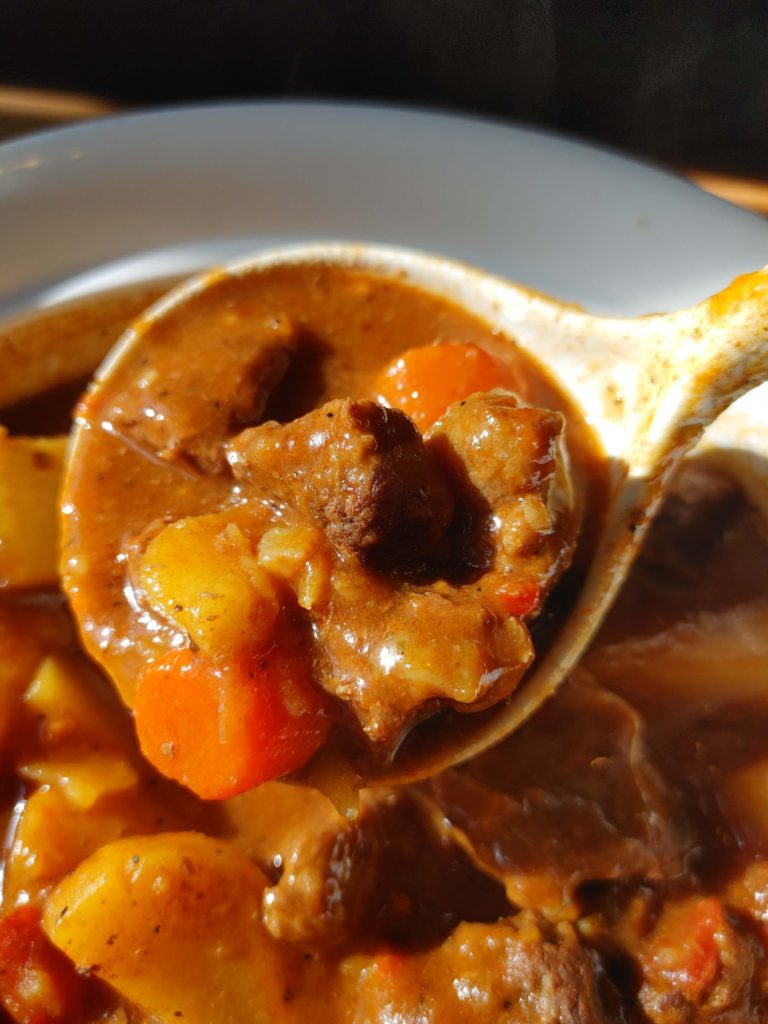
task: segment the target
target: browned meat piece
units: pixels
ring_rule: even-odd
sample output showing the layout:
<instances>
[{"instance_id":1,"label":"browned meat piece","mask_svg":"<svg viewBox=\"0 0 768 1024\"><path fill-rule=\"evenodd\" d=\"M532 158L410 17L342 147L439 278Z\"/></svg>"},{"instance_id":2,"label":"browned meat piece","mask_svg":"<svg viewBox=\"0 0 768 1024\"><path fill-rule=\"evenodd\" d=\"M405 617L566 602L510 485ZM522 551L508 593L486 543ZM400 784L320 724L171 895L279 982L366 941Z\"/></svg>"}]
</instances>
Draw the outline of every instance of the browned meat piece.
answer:
<instances>
[{"instance_id":1,"label":"browned meat piece","mask_svg":"<svg viewBox=\"0 0 768 1024\"><path fill-rule=\"evenodd\" d=\"M460 920L494 921L510 912L501 886L477 870L464 852L435 829L420 804L406 790L364 792L359 817L353 822L338 817L321 828L308 829L303 821L281 837L279 845L282 876L278 884L265 892L264 921L276 939L316 946L337 944L359 937L380 942L433 942L443 939Z\"/></svg>"},{"instance_id":2,"label":"browned meat piece","mask_svg":"<svg viewBox=\"0 0 768 1024\"><path fill-rule=\"evenodd\" d=\"M363 560L390 568L417 565L435 550L453 516L453 500L446 479L427 454L418 431L406 415L369 401L335 400L285 426L270 422L243 432L230 446L229 459L235 474L270 499L285 503L297 512L307 512L322 523L333 545L355 553Z\"/></svg>"},{"instance_id":3,"label":"browned meat piece","mask_svg":"<svg viewBox=\"0 0 768 1024\"><path fill-rule=\"evenodd\" d=\"M752 919L755 925L768 936L768 861L764 857L749 864L730 881L726 893L726 899L729 906L745 917ZM766 985L766 995L768 995L768 985ZM768 974L765 981L768 982Z\"/></svg>"},{"instance_id":4,"label":"browned meat piece","mask_svg":"<svg viewBox=\"0 0 768 1024\"><path fill-rule=\"evenodd\" d=\"M765 957L757 940L731 920L721 902L714 897L695 896L678 903L667 904L640 957L643 980L637 997L646 1019L656 1024L685 1024L709 1021L719 1024L756 1024L765 1020L765 992L759 975L765 973Z\"/></svg>"},{"instance_id":5,"label":"browned meat piece","mask_svg":"<svg viewBox=\"0 0 768 1024\"><path fill-rule=\"evenodd\" d=\"M201 344L210 350L208 357L203 351L191 365L185 348L175 345L173 337L168 345L158 344L149 349L149 361L134 389L124 389L120 406L105 410L102 419L111 423L113 430L143 448L148 448L162 459L188 461L207 472L219 472L227 467L222 444L246 426L260 421L273 390L287 371L298 342L296 329L287 320L270 320L261 325L248 324L230 332L224 326L220 335L201 339Z\"/></svg>"},{"instance_id":6,"label":"browned meat piece","mask_svg":"<svg viewBox=\"0 0 768 1024\"><path fill-rule=\"evenodd\" d=\"M369 739L391 748L414 717L443 702L462 710L481 710L510 693L533 659L533 646L523 620L537 610L567 559L570 541L558 529L554 482L560 466L558 440L564 424L560 414L520 407L512 395L498 392L475 396L450 408L426 445L406 415L368 401L336 400L286 425L268 423L246 430L229 445L228 457L236 476L261 500L282 506L291 518L309 517L321 526L336 551L325 602L310 607L314 634L316 678L327 690L351 705Z\"/></svg>"},{"instance_id":7,"label":"browned meat piece","mask_svg":"<svg viewBox=\"0 0 768 1024\"><path fill-rule=\"evenodd\" d=\"M265 893L263 916L266 927L278 940L316 945L331 945L350 939L366 912L379 865L376 838L367 822L358 818L355 822L343 821L319 831L310 831L302 824L282 839L280 862L283 873L279 883Z\"/></svg>"},{"instance_id":8,"label":"browned meat piece","mask_svg":"<svg viewBox=\"0 0 768 1024\"><path fill-rule=\"evenodd\" d=\"M526 583L535 589L536 601L527 614L540 607L543 596L569 561L573 543L559 522L569 502L569 485L559 446L566 421L558 412L518 405L516 397L506 392L478 393L451 407L429 435L428 447L448 469L457 493L464 493L464 504L469 506L470 516L468 560L491 571L495 577L484 582L487 590L501 585L504 577L512 578L519 589Z\"/></svg>"},{"instance_id":9,"label":"browned meat piece","mask_svg":"<svg viewBox=\"0 0 768 1024\"><path fill-rule=\"evenodd\" d=\"M438 818L450 822L479 864L505 884L509 900L517 906L534 908L556 920L575 917L579 909L578 887L583 881L672 878L682 872L685 855L696 842L649 758L640 717L623 699L593 686L570 683L512 738L461 768L447 771L424 785L429 799L436 801Z\"/></svg>"},{"instance_id":10,"label":"browned meat piece","mask_svg":"<svg viewBox=\"0 0 768 1024\"><path fill-rule=\"evenodd\" d=\"M460 1021L464 1024L619 1024L625 1019L616 992L606 977L596 956L583 947L571 925L547 926L528 911L492 925L462 923L440 947L391 966L386 960L362 973L351 996L353 1009L348 1018L351 1024L384 1024L395 1020L403 1024L440 1024L445 1021Z\"/></svg>"},{"instance_id":11,"label":"browned meat piece","mask_svg":"<svg viewBox=\"0 0 768 1024\"><path fill-rule=\"evenodd\" d=\"M395 586L355 565L342 567L333 572L331 609L316 623L318 677L324 687L350 704L368 738L387 747L396 743L404 727L419 713L442 701L460 710L480 710L510 693L534 657L530 634L521 620L488 607L473 587L456 588L440 580L431 587Z\"/></svg>"},{"instance_id":12,"label":"browned meat piece","mask_svg":"<svg viewBox=\"0 0 768 1024\"><path fill-rule=\"evenodd\" d=\"M430 432L430 447L441 452L442 457L454 466L457 477L465 476L488 506L495 508L514 497L540 489L552 480L557 466L557 442L564 429L564 416L558 412L521 405L515 396L507 392L496 391L476 393L451 406Z\"/></svg>"}]
</instances>

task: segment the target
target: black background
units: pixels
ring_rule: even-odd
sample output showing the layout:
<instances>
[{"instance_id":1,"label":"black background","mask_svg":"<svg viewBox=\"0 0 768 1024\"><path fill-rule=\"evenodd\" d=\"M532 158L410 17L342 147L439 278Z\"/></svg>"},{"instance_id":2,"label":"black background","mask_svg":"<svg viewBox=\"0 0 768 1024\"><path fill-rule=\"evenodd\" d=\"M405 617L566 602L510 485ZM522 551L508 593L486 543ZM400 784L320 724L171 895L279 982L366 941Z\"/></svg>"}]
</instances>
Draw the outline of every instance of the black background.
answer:
<instances>
[{"instance_id":1,"label":"black background","mask_svg":"<svg viewBox=\"0 0 768 1024\"><path fill-rule=\"evenodd\" d=\"M132 106L227 97L353 97L439 106L534 122L590 137L667 162L768 177L768 0L435 0L76 0L0 0L0 83L61 88L97 93Z\"/></svg>"}]
</instances>

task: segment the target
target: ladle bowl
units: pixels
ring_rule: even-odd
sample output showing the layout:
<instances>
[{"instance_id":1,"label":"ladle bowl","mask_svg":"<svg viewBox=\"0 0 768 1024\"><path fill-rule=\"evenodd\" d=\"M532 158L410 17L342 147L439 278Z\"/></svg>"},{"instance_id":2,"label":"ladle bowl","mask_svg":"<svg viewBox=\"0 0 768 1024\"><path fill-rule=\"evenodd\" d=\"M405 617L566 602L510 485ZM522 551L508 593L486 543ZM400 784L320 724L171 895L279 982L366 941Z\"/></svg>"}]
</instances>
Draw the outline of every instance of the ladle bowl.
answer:
<instances>
[{"instance_id":1,"label":"ladle bowl","mask_svg":"<svg viewBox=\"0 0 768 1024\"><path fill-rule=\"evenodd\" d=\"M185 281L156 303L122 337L96 374L92 388L101 388L169 316L202 291L229 277L252 280L277 266L312 263L355 268L403 280L453 301L508 336L543 365L598 437L611 466L599 533L580 592L550 645L536 661L513 694L489 712L454 716L452 729L440 736L439 725L416 726L390 765L364 779L367 783L412 781L472 757L510 734L552 696L583 654L617 594L659 506L667 478L709 424L740 395L768 379L768 268L739 278L721 292L690 309L632 319L598 317L460 263L414 251L355 244L316 244L267 251ZM70 452L70 465L80 458L83 425L75 427Z\"/></svg>"}]
</instances>

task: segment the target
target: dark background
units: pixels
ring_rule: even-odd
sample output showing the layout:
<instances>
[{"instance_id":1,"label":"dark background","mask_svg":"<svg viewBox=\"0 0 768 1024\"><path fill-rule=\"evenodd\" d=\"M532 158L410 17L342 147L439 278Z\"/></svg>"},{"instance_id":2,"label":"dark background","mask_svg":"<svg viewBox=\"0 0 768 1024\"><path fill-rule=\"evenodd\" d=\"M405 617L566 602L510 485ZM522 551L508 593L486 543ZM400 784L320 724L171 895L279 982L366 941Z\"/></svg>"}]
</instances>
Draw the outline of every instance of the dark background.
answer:
<instances>
[{"instance_id":1,"label":"dark background","mask_svg":"<svg viewBox=\"0 0 768 1024\"><path fill-rule=\"evenodd\" d=\"M768 0L403 0L0 0L0 83L88 91L130 106L231 97L336 97L374 99L445 107L534 122L593 138L670 163L768 177Z\"/></svg>"}]
</instances>

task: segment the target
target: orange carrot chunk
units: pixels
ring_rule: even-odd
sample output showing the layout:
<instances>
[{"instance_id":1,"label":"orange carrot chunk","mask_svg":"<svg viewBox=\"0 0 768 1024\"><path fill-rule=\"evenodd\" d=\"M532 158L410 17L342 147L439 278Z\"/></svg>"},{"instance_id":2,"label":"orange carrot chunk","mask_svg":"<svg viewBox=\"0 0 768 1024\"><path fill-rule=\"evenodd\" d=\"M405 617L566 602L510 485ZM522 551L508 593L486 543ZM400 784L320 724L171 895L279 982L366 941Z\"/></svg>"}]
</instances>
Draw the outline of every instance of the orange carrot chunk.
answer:
<instances>
[{"instance_id":1,"label":"orange carrot chunk","mask_svg":"<svg viewBox=\"0 0 768 1024\"><path fill-rule=\"evenodd\" d=\"M423 432L441 417L450 405L474 393L488 391L498 388L518 391L520 382L511 366L478 346L470 343L448 342L409 349L398 357L381 372L375 384L376 399L390 406L404 411Z\"/></svg>"},{"instance_id":2,"label":"orange carrot chunk","mask_svg":"<svg viewBox=\"0 0 768 1024\"><path fill-rule=\"evenodd\" d=\"M266 654L245 656L224 665L197 651L177 650L147 668L135 698L135 720L141 748L148 760L163 774L187 786L203 799L225 799L300 768L323 743L330 729L323 696L310 679L302 658L276 647Z\"/></svg>"},{"instance_id":3,"label":"orange carrot chunk","mask_svg":"<svg viewBox=\"0 0 768 1024\"><path fill-rule=\"evenodd\" d=\"M41 929L39 910L27 904L18 908L0 919L0 1017L4 1009L17 1024L56 1024L76 1019L82 1007L84 982L77 974L73 964L51 944Z\"/></svg>"}]
</instances>

